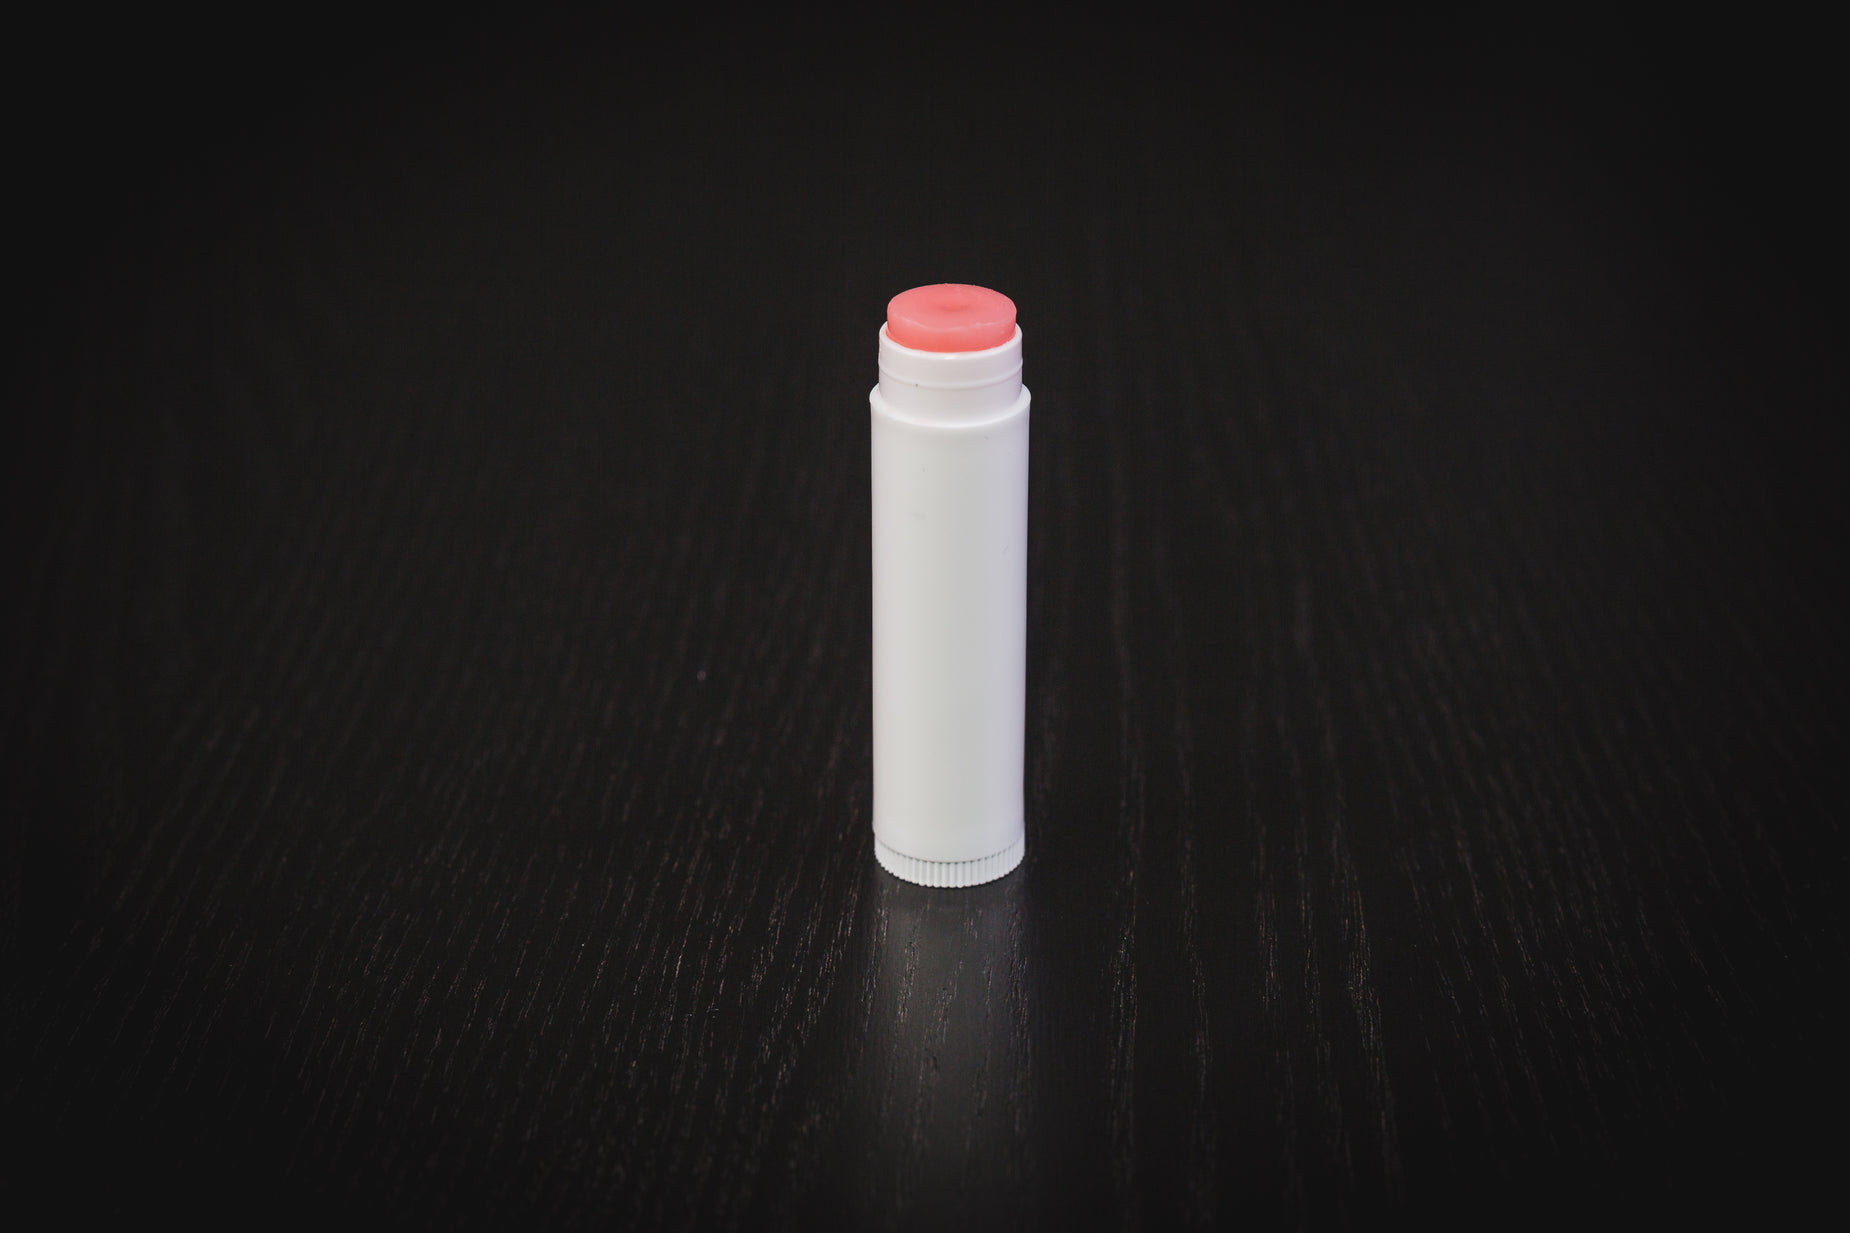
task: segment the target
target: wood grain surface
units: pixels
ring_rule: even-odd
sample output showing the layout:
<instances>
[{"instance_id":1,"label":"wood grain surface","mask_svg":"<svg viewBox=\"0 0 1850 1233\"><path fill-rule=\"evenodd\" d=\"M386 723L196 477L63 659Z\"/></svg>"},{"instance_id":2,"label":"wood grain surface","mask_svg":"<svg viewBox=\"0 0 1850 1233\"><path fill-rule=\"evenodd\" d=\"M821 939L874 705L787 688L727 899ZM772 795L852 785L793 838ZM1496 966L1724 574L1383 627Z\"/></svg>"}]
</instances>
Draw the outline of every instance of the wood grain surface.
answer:
<instances>
[{"instance_id":1,"label":"wood grain surface","mask_svg":"<svg viewBox=\"0 0 1850 1233\"><path fill-rule=\"evenodd\" d=\"M1846 973L1843 375L1810 229L1823 206L1642 38L1565 60L1576 30L1529 42L1275 28L1238 34L1076 25L1005 46L829 44L787 25L688 24L659 34L571 22L463 30L155 93L31 149L46 246L19 259L17 285L47 307L17 335L6 522L4 927L9 1195L65 1214L426 1227L1119 1228L1371 1224L1393 1214L1476 1225L1788 1210L1828 1192L1847 1084L1833 995ZM885 299L935 280L995 285L1018 302L1033 395L1027 862L997 884L928 892L878 870L870 838L868 395Z\"/></svg>"}]
</instances>

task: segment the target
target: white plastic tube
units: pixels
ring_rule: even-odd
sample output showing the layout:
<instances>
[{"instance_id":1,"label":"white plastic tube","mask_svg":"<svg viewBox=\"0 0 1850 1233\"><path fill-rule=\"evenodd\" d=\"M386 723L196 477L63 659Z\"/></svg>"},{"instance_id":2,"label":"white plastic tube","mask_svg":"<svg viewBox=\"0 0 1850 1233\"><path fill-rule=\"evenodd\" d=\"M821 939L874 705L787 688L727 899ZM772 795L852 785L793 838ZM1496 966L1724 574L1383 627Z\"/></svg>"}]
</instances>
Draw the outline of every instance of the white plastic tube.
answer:
<instances>
[{"instance_id":1,"label":"white plastic tube","mask_svg":"<svg viewBox=\"0 0 1850 1233\"><path fill-rule=\"evenodd\" d=\"M881 865L899 878L930 886L971 886L998 878L1014 869L1023 858L1029 392L1022 384L1022 331L1001 346L975 351L927 351L899 345L882 325L879 337L879 384L872 390L873 720L875 853Z\"/></svg>"}]
</instances>

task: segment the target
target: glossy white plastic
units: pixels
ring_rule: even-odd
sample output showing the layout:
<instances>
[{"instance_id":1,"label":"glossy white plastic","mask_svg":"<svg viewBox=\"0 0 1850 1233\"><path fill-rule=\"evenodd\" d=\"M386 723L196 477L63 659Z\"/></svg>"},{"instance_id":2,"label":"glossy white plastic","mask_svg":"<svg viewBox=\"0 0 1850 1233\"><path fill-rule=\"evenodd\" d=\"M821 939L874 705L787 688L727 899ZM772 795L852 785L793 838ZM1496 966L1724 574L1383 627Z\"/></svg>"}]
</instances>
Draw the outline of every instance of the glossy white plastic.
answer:
<instances>
[{"instance_id":1,"label":"glossy white plastic","mask_svg":"<svg viewBox=\"0 0 1850 1233\"><path fill-rule=\"evenodd\" d=\"M883 325L879 335L880 382L870 394L872 441L874 831L876 859L895 876L930 886L970 886L1000 877L1017 867L1024 853L1023 768L1025 730L1026 576L1030 393L1021 383L1022 334L1018 327L1009 343L979 352L929 352L894 343Z\"/></svg>"}]
</instances>

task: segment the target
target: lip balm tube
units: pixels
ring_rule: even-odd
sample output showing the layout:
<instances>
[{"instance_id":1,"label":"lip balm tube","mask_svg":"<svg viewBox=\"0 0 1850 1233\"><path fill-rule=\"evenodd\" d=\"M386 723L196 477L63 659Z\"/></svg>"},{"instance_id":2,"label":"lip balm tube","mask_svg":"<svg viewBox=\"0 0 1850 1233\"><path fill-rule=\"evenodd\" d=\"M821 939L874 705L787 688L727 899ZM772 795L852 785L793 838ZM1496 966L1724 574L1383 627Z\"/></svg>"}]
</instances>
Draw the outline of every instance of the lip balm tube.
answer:
<instances>
[{"instance_id":1,"label":"lip balm tube","mask_svg":"<svg viewBox=\"0 0 1850 1233\"><path fill-rule=\"evenodd\" d=\"M1022 384L1022 336L1011 300L985 288L944 284L913 289L892 299L879 338L879 383L870 394L872 451L874 851L881 866L902 879L929 886L969 886L1000 878L1023 858L1029 392Z\"/></svg>"}]
</instances>

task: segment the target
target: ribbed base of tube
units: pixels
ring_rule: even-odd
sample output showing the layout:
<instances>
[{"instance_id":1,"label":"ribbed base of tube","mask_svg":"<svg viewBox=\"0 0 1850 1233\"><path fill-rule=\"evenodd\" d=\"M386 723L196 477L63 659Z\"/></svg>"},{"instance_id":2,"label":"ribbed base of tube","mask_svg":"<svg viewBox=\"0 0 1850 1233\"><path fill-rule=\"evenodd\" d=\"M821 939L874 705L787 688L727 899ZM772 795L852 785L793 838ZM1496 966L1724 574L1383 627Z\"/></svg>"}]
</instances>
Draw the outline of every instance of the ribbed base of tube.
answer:
<instances>
[{"instance_id":1,"label":"ribbed base of tube","mask_svg":"<svg viewBox=\"0 0 1850 1233\"><path fill-rule=\"evenodd\" d=\"M1000 878L1012 871L1020 864L1025 852L1025 839L1018 839L1009 847L990 856L964 861L929 861L908 856L889 847L876 836L875 855L880 865L895 876L916 884L937 887L961 887L974 886Z\"/></svg>"}]
</instances>

